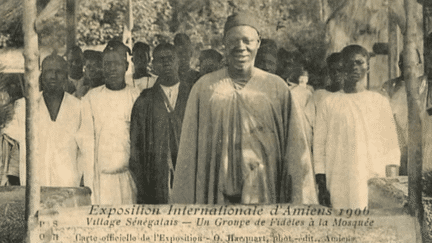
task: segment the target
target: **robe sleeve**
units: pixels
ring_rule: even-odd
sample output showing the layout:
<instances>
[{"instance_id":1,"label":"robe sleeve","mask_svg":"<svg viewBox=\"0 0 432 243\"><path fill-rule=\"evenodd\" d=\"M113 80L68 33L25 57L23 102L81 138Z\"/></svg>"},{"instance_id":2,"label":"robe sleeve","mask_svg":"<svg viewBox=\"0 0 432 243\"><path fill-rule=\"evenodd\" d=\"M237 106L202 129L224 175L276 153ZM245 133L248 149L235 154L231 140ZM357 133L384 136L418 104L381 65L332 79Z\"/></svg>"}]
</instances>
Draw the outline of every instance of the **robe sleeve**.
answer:
<instances>
[{"instance_id":1,"label":"robe sleeve","mask_svg":"<svg viewBox=\"0 0 432 243\"><path fill-rule=\"evenodd\" d=\"M325 151L327 135L328 131L327 124L327 102L323 102L322 104L318 105L317 109L317 113L314 128L314 136L313 140L314 156L314 166L315 174L325 174L326 170L325 169L325 158L326 156Z\"/></svg>"},{"instance_id":2,"label":"robe sleeve","mask_svg":"<svg viewBox=\"0 0 432 243\"><path fill-rule=\"evenodd\" d=\"M290 112L286 114L284 125L287 132L285 136L287 140L285 151L285 163L292 183L291 202L295 204L318 204L315 182L312 163L310 146L308 144L305 128L306 124L304 124L305 120L302 116L300 109L295 99L292 99L288 90L285 100L285 110ZM284 202L284 195L282 191L281 201ZM287 175L286 174L282 180L286 180Z\"/></svg>"},{"instance_id":3,"label":"robe sleeve","mask_svg":"<svg viewBox=\"0 0 432 243\"><path fill-rule=\"evenodd\" d=\"M91 196L93 205L96 201L95 188L95 153L94 155L95 150L94 145L95 147L94 125L93 120L91 109L90 102L87 96L84 96L81 102L81 122L76 139L79 149L78 164L78 168L81 174L84 178L84 185L90 188L92 192L92 196Z\"/></svg>"},{"instance_id":4,"label":"robe sleeve","mask_svg":"<svg viewBox=\"0 0 432 243\"><path fill-rule=\"evenodd\" d=\"M141 162L142 154L142 147L143 149L142 143L143 143L142 139L143 135L141 131L142 131L141 124L143 122L139 106L140 99L134 104L131 115L130 136L130 141L131 145L129 166L131 174L135 182L137 189L137 204L144 203L144 196L146 188L144 182L144 167Z\"/></svg>"},{"instance_id":5,"label":"robe sleeve","mask_svg":"<svg viewBox=\"0 0 432 243\"><path fill-rule=\"evenodd\" d=\"M197 186L196 176L198 160L198 136L199 128L198 130L199 122L199 105L200 99L199 94L200 90L199 88L201 83L194 85L189 96L187 103L181 132L179 150L174 178L172 196L169 203L175 203L192 204L196 203L196 196Z\"/></svg>"}]
</instances>

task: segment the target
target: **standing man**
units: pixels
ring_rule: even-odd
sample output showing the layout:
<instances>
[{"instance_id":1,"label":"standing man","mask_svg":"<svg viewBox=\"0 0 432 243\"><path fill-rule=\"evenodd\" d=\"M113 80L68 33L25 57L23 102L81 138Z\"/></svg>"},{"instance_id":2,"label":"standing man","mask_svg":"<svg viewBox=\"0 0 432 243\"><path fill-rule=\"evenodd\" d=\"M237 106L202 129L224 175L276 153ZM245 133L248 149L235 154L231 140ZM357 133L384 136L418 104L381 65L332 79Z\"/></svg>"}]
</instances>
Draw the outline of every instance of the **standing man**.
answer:
<instances>
[{"instance_id":1,"label":"standing man","mask_svg":"<svg viewBox=\"0 0 432 243\"><path fill-rule=\"evenodd\" d=\"M386 164L400 164L400 153L395 126L390 105L387 99L380 94L366 90L367 76L369 69L369 54L366 49L358 45L349 45L341 51L345 70L347 75L343 88L343 92L337 92L328 96L318 108L314 137L314 153L315 171L321 195L325 195L327 188L330 193L331 203L334 208L358 208L362 209L368 206L368 179L375 177L385 177Z\"/></svg>"},{"instance_id":2,"label":"standing man","mask_svg":"<svg viewBox=\"0 0 432 243\"><path fill-rule=\"evenodd\" d=\"M90 89L100 86L104 84L103 76L102 59L102 52L91 50L87 50L83 52L84 60L84 73L83 77L84 77L83 85L79 88L77 90L74 94L76 97L81 99Z\"/></svg>"},{"instance_id":3,"label":"standing man","mask_svg":"<svg viewBox=\"0 0 432 243\"><path fill-rule=\"evenodd\" d=\"M387 97L388 97L393 114L398 134L398 138L401 154L401 166L399 172L400 175L407 175L408 155L408 105L406 87L404 76L404 65L402 52L401 54L400 52L398 65L401 73L399 77L386 81L382 86L381 93ZM427 76L421 76L417 78L416 88L418 88L419 101L423 110L426 107L427 85ZM423 129L424 139L429 135L426 131L429 126L430 128L430 122L427 121L427 116L423 118L423 125L426 125ZM421 63L420 53L417 50L418 57L417 68ZM422 109L422 115L425 113ZM426 149L422 151L427 151Z\"/></svg>"},{"instance_id":4,"label":"standing man","mask_svg":"<svg viewBox=\"0 0 432 243\"><path fill-rule=\"evenodd\" d=\"M312 97L314 108L314 115L312 121L313 130L315 129L316 115L318 111L318 108L328 96L335 92L340 92L343 87L344 83L344 76L343 63L342 56L340 52L336 52L329 55L326 59L328 77L326 77L320 85L318 89L314 92ZM318 199L320 204L326 206L331 206L330 195L327 189L326 185L326 181L325 174L317 174L316 179L318 186Z\"/></svg>"},{"instance_id":5,"label":"standing man","mask_svg":"<svg viewBox=\"0 0 432 243\"><path fill-rule=\"evenodd\" d=\"M68 63L68 82L65 83L65 91L71 94L73 94L79 89L83 86L84 82L83 71L83 63L84 65L83 53L80 47L78 46L72 46L72 48L67 52L66 56Z\"/></svg>"},{"instance_id":6,"label":"standing man","mask_svg":"<svg viewBox=\"0 0 432 243\"><path fill-rule=\"evenodd\" d=\"M148 66L150 62L150 46L142 42L136 42L133 47L132 52L132 56L133 54L132 60L134 64L134 71L133 75L134 85L137 88L141 91L145 89L151 88L155 84L157 77L153 76L148 70Z\"/></svg>"},{"instance_id":7,"label":"standing man","mask_svg":"<svg viewBox=\"0 0 432 243\"><path fill-rule=\"evenodd\" d=\"M149 89L143 91L137 100L132 111L131 126L131 152L130 167L137 186L137 203L142 204L165 204L169 202L176 163L182 123L188 97L190 90L190 86L180 82L178 75L178 59L174 45L169 44L160 44L155 49L153 53L154 58L153 62L155 71L159 74L157 85Z\"/></svg>"},{"instance_id":8,"label":"standing man","mask_svg":"<svg viewBox=\"0 0 432 243\"><path fill-rule=\"evenodd\" d=\"M313 136L312 130L315 113L315 109L313 99L313 90L312 86L308 85L309 79L309 74L307 70L303 68L295 68L292 73L291 77L292 83L288 79L287 81L292 97L296 102L299 106L302 116L304 120L306 134L309 147L312 147L313 140L312 136Z\"/></svg>"},{"instance_id":9,"label":"standing man","mask_svg":"<svg viewBox=\"0 0 432 243\"><path fill-rule=\"evenodd\" d=\"M287 84L279 77L254 67L255 56L260 45L260 39L257 25L253 16L246 13L239 13L228 17L224 30L224 39L226 50L227 67L203 76L193 87L187 104L174 179L173 203L220 204L265 204L290 202L300 204L316 204L317 200L310 153L297 104L292 101Z\"/></svg>"},{"instance_id":10,"label":"standing man","mask_svg":"<svg viewBox=\"0 0 432 243\"><path fill-rule=\"evenodd\" d=\"M316 108L322 103L324 99L332 93L338 92L342 89L344 80L344 75L342 58L341 53L337 52L338 53L333 53L329 55L326 59L328 77L323 78L316 90L313 93L312 97L314 108L314 118L312 124L316 123L315 122Z\"/></svg>"},{"instance_id":11,"label":"standing man","mask_svg":"<svg viewBox=\"0 0 432 243\"><path fill-rule=\"evenodd\" d=\"M12 120L14 112L14 105L9 94L9 90L8 83L3 77L0 77L0 147L0 173L1 177L0 186L11 185L20 185L19 180L19 146L17 141L11 138L5 134L3 130L9 123Z\"/></svg>"},{"instance_id":12,"label":"standing man","mask_svg":"<svg viewBox=\"0 0 432 243\"><path fill-rule=\"evenodd\" d=\"M43 89L37 101L36 106L38 111L34 121L37 127L36 132L37 158L40 166L35 173L39 176L40 186L70 187L79 187L82 176L84 176L84 184L92 189L93 145L92 143L93 137L91 133L91 118L83 111L80 100L69 94L63 90L64 84L67 80L68 75L67 70L67 62L61 57L53 53L42 61L42 71L41 78ZM26 177L25 112L25 99L23 98L16 101L14 118L6 128L4 133L19 142L20 156L19 172L21 185L25 185Z\"/></svg>"},{"instance_id":13,"label":"standing man","mask_svg":"<svg viewBox=\"0 0 432 243\"><path fill-rule=\"evenodd\" d=\"M122 42L114 41L109 43L103 52L103 69L105 81L105 85L92 89L84 96L83 101L93 120L94 145L95 151L94 181L93 204L104 204L108 205L123 204L132 204L136 202L136 187L130 172L129 167L130 147L129 126L131 119L131 113L134 102L139 95L139 91L125 83L125 73L128 68L127 55L127 48Z\"/></svg>"},{"instance_id":14,"label":"standing man","mask_svg":"<svg viewBox=\"0 0 432 243\"><path fill-rule=\"evenodd\" d=\"M198 80L200 76L198 72L190 67L190 62L193 54L193 50L192 43L190 39L185 33L180 33L175 36L174 41L174 45L176 48L177 54L179 58L179 76L181 81L190 84L191 86Z\"/></svg>"},{"instance_id":15,"label":"standing man","mask_svg":"<svg viewBox=\"0 0 432 243\"><path fill-rule=\"evenodd\" d=\"M335 52L337 53L333 53L327 57L326 62L328 71L328 75L330 80L330 84L326 87L324 88L330 92L337 92L341 90L344 86L344 80L345 76L343 68L343 63L342 56L340 52Z\"/></svg>"}]
</instances>

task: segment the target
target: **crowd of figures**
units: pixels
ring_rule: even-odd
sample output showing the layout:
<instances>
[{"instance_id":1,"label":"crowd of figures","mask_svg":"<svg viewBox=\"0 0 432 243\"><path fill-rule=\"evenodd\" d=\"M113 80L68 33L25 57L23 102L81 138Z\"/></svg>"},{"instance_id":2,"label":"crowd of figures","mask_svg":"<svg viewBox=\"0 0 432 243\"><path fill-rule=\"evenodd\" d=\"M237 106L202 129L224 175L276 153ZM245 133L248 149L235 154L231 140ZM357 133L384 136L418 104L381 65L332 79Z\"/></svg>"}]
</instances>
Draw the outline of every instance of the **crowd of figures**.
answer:
<instances>
[{"instance_id":1,"label":"crowd of figures","mask_svg":"<svg viewBox=\"0 0 432 243\"><path fill-rule=\"evenodd\" d=\"M387 165L401 165L400 144L392 110L387 96L365 89L369 70L369 52L359 45L346 46L340 53L333 53L327 59L328 77L319 79L324 81L309 86L308 68L300 62L286 62L287 59L298 60L295 56L277 47L274 41L260 38L259 30L252 15L241 12L228 17L224 30L225 56L212 49L200 52L200 72L191 69L192 43L186 34L176 34L173 44L167 43L159 44L151 53L148 45L141 42L134 43L132 51L120 41L110 41L102 52L72 48L64 58L53 52L42 61L40 81L41 92L36 104L38 112L33 121L36 125L36 158L39 168L35 173L41 186L68 187L88 186L92 192L92 203L105 205L186 203L197 204L265 204L276 203L319 204L340 208L363 208L368 206L368 180L373 177L384 177ZM13 118L2 130L2 185L26 185L25 98L15 101ZM128 55L132 55L134 67L133 77L127 78ZM396 85L386 83L392 91ZM152 73L148 65L152 59Z\"/></svg>"}]
</instances>

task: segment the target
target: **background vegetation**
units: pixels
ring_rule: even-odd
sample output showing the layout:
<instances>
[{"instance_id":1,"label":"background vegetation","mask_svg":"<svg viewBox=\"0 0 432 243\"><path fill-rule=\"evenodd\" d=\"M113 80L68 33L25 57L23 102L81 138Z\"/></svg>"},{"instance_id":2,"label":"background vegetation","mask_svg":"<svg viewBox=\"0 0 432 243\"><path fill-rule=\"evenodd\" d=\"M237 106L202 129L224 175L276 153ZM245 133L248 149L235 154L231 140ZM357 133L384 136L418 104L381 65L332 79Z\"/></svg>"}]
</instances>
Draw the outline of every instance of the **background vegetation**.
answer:
<instances>
[{"instance_id":1,"label":"background vegetation","mask_svg":"<svg viewBox=\"0 0 432 243\"><path fill-rule=\"evenodd\" d=\"M223 50L222 41L223 26L228 16L237 10L249 10L257 19L260 25L262 37L274 39L279 46L291 51L300 51L307 61L322 60L326 52L325 31L326 21L332 9L336 9L344 1L328 0L257 0L253 1L245 0L133 0L134 27L132 31L134 41L144 41L154 47L157 43L171 41L176 33L183 32L190 36L196 51L209 48ZM112 38L122 35L123 25L126 9L126 1L118 0L81 0L79 4L77 31L77 43L82 46L106 44ZM7 16L0 21L0 47L19 47L23 46L22 25L22 8L19 0L0 0L0 14ZM65 9L62 5L53 16L44 21L39 31L40 46L60 47L65 45L66 30L65 25ZM43 9L50 0L38 0L39 10Z\"/></svg>"}]
</instances>

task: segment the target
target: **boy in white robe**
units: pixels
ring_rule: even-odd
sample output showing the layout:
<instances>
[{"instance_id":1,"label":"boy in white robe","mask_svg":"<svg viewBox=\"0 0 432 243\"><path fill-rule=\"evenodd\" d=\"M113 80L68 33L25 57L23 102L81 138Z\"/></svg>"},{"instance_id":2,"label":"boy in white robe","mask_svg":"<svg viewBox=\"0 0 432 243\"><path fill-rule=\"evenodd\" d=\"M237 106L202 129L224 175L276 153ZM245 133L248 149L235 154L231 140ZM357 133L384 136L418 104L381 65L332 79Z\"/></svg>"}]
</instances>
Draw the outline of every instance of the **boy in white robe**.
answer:
<instances>
[{"instance_id":1,"label":"boy in white robe","mask_svg":"<svg viewBox=\"0 0 432 243\"><path fill-rule=\"evenodd\" d=\"M38 169L35 173L39 178L40 186L69 187L79 187L82 178L84 175L84 184L92 189L92 175L93 156L92 137L88 130L91 129L90 122L90 117L86 116L82 106L80 100L64 91L63 87L67 79L67 63L62 57L53 54L44 59L42 66L42 82L43 90L37 100L36 106L38 111L35 118L36 128L36 138L37 154L36 158L38 165ZM16 101L14 118L5 129L4 133L19 142L20 157L19 172L21 185L26 185L26 179L25 108L25 99L22 98Z\"/></svg>"},{"instance_id":2,"label":"boy in white robe","mask_svg":"<svg viewBox=\"0 0 432 243\"><path fill-rule=\"evenodd\" d=\"M368 69L369 54L362 46L352 45L343 49L342 54L344 62L344 68L347 75L343 88L343 92L334 93L328 96L318 108L314 136L314 161L320 195L325 195L325 189L329 189L332 207L337 208L364 208L368 206L368 179L375 177L385 177L385 169L388 164L399 164L400 153L394 121L388 100L380 94L365 89Z\"/></svg>"},{"instance_id":3,"label":"boy in white robe","mask_svg":"<svg viewBox=\"0 0 432 243\"><path fill-rule=\"evenodd\" d=\"M122 42L114 41L108 44L103 53L103 69L105 81L105 85L97 87L89 91L83 98L85 105L91 113L93 129L92 133L95 135L94 144L95 151L94 182L94 191L93 204L115 205L118 204L134 204L136 201L136 187L129 170L130 144L129 128L131 119L131 113L133 105L139 94L139 90L126 84L125 79L125 74L128 67L126 47Z\"/></svg>"}]
</instances>

